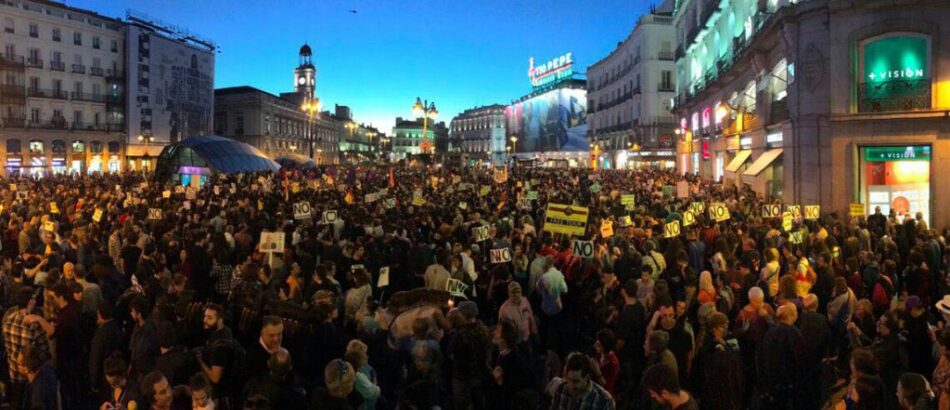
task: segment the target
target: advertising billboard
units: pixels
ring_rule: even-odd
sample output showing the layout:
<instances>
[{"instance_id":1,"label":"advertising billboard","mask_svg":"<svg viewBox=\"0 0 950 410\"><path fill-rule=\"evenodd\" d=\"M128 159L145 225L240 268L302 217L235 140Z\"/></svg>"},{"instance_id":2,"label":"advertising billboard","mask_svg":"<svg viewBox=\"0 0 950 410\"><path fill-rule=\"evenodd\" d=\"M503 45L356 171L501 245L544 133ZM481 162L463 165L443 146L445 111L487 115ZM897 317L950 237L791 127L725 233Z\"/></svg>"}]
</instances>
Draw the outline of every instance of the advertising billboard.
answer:
<instances>
[{"instance_id":1,"label":"advertising billboard","mask_svg":"<svg viewBox=\"0 0 950 410\"><path fill-rule=\"evenodd\" d=\"M586 89L558 88L505 107L506 126L509 134L517 138L515 152L586 151L590 148L586 136L588 126L586 120Z\"/></svg>"}]
</instances>

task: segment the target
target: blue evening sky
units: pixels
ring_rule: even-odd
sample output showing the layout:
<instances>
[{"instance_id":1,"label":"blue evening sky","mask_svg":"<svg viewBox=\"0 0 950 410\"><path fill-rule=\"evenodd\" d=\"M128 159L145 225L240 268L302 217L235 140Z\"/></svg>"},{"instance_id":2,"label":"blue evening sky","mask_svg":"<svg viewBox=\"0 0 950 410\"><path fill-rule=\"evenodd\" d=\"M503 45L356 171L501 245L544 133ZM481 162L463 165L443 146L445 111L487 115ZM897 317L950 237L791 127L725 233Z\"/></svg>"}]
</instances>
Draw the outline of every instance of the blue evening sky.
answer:
<instances>
[{"instance_id":1,"label":"blue evening sky","mask_svg":"<svg viewBox=\"0 0 950 410\"><path fill-rule=\"evenodd\" d=\"M571 51L581 71L607 54L626 37L643 11L649 8L651 0L487 0L483 1L461 0L316 0L312 1L188 0L73 0L66 3L114 17L125 17L125 9L133 9L170 24L178 25L211 40L221 47L216 59L215 88L248 85L276 94L292 90L292 70L296 66L299 47L306 41L313 47L317 75L317 94L326 109L332 110L335 103L350 106L357 121L371 123L388 134L397 116L409 117L416 96L435 101L442 120L448 123L453 116L467 108L494 103L506 104L530 91L527 59L533 55L537 64Z\"/></svg>"}]
</instances>

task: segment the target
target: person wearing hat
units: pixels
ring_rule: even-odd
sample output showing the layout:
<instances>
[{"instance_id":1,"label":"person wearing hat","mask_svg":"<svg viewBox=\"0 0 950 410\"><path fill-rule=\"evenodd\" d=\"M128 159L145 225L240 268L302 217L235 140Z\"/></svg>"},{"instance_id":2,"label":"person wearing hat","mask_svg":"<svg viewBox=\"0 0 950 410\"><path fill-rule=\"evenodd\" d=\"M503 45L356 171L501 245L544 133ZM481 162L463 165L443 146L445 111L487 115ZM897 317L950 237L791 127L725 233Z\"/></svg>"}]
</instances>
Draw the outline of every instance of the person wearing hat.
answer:
<instances>
[{"instance_id":1,"label":"person wearing hat","mask_svg":"<svg viewBox=\"0 0 950 410\"><path fill-rule=\"evenodd\" d=\"M460 312L463 318L460 324L453 329L446 349L447 359L451 362L452 388L453 401L455 409L464 409L481 408L479 405L483 398L481 383L488 377L488 369L486 365L491 347L491 340L487 327L478 318L479 310L477 304L471 301L463 301L454 310Z\"/></svg>"},{"instance_id":2,"label":"person wearing hat","mask_svg":"<svg viewBox=\"0 0 950 410\"><path fill-rule=\"evenodd\" d=\"M508 298L502 305L499 310L498 321L509 320L514 323L519 331L518 343L522 344L537 336L537 325L535 321L532 308L526 297L524 297L521 285L516 280L508 283Z\"/></svg>"},{"instance_id":3,"label":"person wearing hat","mask_svg":"<svg viewBox=\"0 0 950 410\"><path fill-rule=\"evenodd\" d=\"M907 298L902 317L906 334L908 361L908 371L921 374L931 374L934 369L932 353L932 341L930 337L930 316L920 297L913 295Z\"/></svg>"}]
</instances>

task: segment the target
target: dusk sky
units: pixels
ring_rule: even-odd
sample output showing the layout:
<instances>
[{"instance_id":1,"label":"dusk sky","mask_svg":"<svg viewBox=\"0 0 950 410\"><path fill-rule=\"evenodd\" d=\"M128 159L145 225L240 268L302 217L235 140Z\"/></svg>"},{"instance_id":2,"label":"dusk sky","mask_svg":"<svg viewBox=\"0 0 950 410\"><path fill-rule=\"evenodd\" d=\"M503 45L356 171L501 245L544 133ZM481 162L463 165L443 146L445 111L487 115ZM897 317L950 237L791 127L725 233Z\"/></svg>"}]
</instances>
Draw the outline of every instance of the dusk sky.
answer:
<instances>
[{"instance_id":1,"label":"dusk sky","mask_svg":"<svg viewBox=\"0 0 950 410\"><path fill-rule=\"evenodd\" d=\"M447 122L462 110L492 103L506 104L530 91L527 58L534 56L537 64L572 51L579 71L606 55L628 35L641 13L649 8L650 0L454 1L365 0L269 1L231 0L74 0L66 3L108 16L124 18L126 9L133 9L170 24L181 26L220 45L216 61L215 88L248 85L276 94L292 90L292 70L297 64L298 48L306 41L312 46L317 73L317 94L327 111L336 103L350 106L357 121L373 124L389 134L397 116L409 117L416 96L435 101L440 114L438 120Z\"/></svg>"}]
</instances>

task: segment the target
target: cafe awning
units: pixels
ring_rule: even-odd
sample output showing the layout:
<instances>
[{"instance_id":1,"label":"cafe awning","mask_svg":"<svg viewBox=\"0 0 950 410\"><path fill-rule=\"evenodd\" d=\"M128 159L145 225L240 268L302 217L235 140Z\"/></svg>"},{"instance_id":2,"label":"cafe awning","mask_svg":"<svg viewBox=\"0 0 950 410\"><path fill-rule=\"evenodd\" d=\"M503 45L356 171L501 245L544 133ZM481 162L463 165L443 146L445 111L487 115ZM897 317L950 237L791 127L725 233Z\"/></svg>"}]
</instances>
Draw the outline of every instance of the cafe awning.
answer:
<instances>
[{"instance_id":1,"label":"cafe awning","mask_svg":"<svg viewBox=\"0 0 950 410\"><path fill-rule=\"evenodd\" d=\"M765 152L758 157L753 163L743 174L746 176L757 176L777 158L783 153L783 149L772 149Z\"/></svg>"},{"instance_id":2,"label":"cafe awning","mask_svg":"<svg viewBox=\"0 0 950 410\"><path fill-rule=\"evenodd\" d=\"M736 155L732 161L725 167L725 171L736 172L741 165L746 162L751 154L751 150L740 150Z\"/></svg>"}]
</instances>

